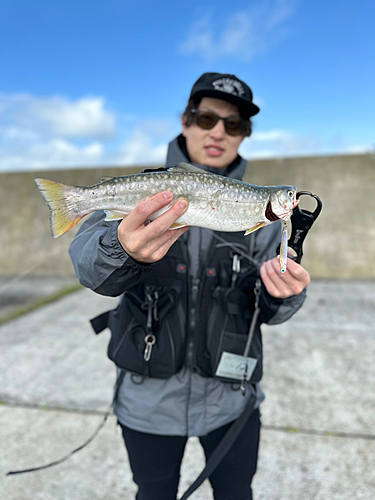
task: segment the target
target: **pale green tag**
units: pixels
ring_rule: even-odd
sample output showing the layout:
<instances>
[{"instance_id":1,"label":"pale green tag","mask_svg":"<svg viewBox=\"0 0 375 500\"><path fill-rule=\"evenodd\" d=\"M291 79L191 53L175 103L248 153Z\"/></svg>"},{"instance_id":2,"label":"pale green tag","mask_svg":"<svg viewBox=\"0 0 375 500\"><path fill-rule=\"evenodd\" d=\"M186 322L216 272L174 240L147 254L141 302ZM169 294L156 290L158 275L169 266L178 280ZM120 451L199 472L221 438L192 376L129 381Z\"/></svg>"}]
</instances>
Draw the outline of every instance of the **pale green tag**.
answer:
<instances>
[{"instance_id":1,"label":"pale green tag","mask_svg":"<svg viewBox=\"0 0 375 500\"><path fill-rule=\"evenodd\" d=\"M221 359L216 372L215 376L241 380L245 379L248 381L251 377L254 370L257 364L258 360L253 358L245 357L237 354L229 353L224 351L222 354Z\"/></svg>"}]
</instances>

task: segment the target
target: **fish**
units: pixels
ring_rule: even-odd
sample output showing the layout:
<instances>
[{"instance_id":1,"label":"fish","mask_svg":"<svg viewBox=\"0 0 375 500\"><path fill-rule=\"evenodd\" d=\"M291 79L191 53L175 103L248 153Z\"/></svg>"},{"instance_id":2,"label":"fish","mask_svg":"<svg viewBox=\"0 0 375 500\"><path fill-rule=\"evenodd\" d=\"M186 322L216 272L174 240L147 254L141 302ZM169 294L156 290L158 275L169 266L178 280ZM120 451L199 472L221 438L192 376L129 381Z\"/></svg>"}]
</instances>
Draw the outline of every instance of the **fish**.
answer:
<instances>
[{"instance_id":1,"label":"fish","mask_svg":"<svg viewBox=\"0 0 375 500\"><path fill-rule=\"evenodd\" d=\"M232 232L245 231L245 236L262 227L280 220L287 221L298 203L296 196L297 190L294 186L258 186L211 173L189 164L181 162L175 166L163 170L102 179L100 183L92 186L72 186L40 178L34 179L50 211L50 226L52 234L55 238L67 232L85 216L98 210L104 210L107 220L119 220L124 218L140 203L161 191L170 190L174 196L173 202L150 216L150 221L155 219L168 210L177 199L186 198L189 202L188 210L168 229L175 229L186 226L197 226L217 231Z\"/></svg>"}]
</instances>

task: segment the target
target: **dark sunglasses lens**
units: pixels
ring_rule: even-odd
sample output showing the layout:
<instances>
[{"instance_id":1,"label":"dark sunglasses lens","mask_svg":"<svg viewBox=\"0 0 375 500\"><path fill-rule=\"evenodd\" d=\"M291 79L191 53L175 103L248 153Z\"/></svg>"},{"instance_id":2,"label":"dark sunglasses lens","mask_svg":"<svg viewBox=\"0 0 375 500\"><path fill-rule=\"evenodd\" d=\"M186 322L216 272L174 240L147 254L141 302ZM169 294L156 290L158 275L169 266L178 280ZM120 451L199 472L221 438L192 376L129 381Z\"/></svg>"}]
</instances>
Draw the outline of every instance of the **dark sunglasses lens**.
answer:
<instances>
[{"instance_id":1,"label":"dark sunglasses lens","mask_svg":"<svg viewBox=\"0 0 375 500\"><path fill-rule=\"evenodd\" d=\"M244 130L243 124L241 120L233 119L227 119L225 123L225 129L227 133L228 134L234 136L242 134Z\"/></svg>"},{"instance_id":2,"label":"dark sunglasses lens","mask_svg":"<svg viewBox=\"0 0 375 500\"><path fill-rule=\"evenodd\" d=\"M197 122L198 126L202 128L207 130L211 129L215 126L218 121L218 117L216 115L206 112L200 112L197 116Z\"/></svg>"},{"instance_id":3,"label":"dark sunglasses lens","mask_svg":"<svg viewBox=\"0 0 375 500\"><path fill-rule=\"evenodd\" d=\"M197 125L203 129L209 130L213 128L219 121L220 117L213 113L204 111L198 111L195 116ZM232 117L224 119L225 130L228 135L236 136L245 133L245 129L244 124L242 120L235 117Z\"/></svg>"}]
</instances>

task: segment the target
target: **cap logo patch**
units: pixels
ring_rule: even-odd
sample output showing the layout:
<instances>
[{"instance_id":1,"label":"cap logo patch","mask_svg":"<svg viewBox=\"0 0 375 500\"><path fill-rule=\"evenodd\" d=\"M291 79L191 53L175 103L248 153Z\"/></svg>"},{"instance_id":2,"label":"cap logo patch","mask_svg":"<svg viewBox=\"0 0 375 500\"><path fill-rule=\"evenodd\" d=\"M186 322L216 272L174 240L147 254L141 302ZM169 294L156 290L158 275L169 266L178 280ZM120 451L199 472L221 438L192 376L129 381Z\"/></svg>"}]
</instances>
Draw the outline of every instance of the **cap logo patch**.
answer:
<instances>
[{"instance_id":1,"label":"cap logo patch","mask_svg":"<svg viewBox=\"0 0 375 500\"><path fill-rule=\"evenodd\" d=\"M217 91L225 92L231 94L235 96L241 96L245 94L245 90L242 84L238 81L234 80L230 78L220 78L222 79L215 80L212 84Z\"/></svg>"}]
</instances>

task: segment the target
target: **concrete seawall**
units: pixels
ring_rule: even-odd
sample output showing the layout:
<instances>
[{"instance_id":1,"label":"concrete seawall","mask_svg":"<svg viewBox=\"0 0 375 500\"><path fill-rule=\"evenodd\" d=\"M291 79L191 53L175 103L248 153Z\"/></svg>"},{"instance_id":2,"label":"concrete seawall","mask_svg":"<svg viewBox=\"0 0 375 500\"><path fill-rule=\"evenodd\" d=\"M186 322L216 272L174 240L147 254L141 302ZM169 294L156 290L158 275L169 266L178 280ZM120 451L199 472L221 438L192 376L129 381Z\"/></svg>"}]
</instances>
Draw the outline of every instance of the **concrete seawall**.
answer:
<instances>
[{"instance_id":1,"label":"concrete seawall","mask_svg":"<svg viewBox=\"0 0 375 500\"><path fill-rule=\"evenodd\" d=\"M372 218L375 211L375 156L370 154L355 155L293 158L253 161L249 163L244 181L254 184L263 185L292 184L300 190L308 190L318 195L323 200L323 211L310 233L305 243L303 264L314 278L357 279L375 279L375 225ZM34 275L70 275L74 273L68 254L68 248L77 228L73 229L58 239L53 239L49 230L48 210L34 182L34 178L41 177L73 185L89 185L97 183L102 177L125 175L142 171L138 168L100 168L73 170L58 170L18 173L0 174L0 207L1 215L0 238L1 250L0 275L17 275L33 268ZM312 210L315 206L315 202L309 206L305 201L303 207Z\"/></svg>"}]
</instances>

